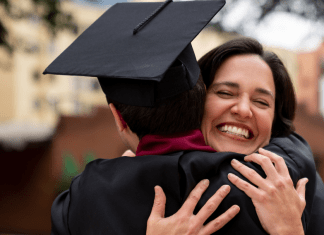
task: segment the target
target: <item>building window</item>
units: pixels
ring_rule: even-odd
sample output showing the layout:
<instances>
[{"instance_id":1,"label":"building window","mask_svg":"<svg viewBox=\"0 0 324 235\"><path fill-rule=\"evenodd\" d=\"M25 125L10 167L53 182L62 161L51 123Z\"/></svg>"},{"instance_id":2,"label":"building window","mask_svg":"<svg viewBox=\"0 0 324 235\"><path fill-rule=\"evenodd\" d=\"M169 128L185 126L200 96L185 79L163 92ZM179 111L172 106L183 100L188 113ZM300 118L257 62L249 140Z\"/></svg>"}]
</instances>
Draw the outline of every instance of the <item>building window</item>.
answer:
<instances>
[{"instance_id":1,"label":"building window","mask_svg":"<svg viewBox=\"0 0 324 235\"><path fill-rule=\"evenodd\" d=\"M33 78L35 82L38 82L40 79L40 75L39 71L35 70L33 73Z\"/></svg>"},{"instance_id":2,"label":"building window","mask_svg":"<svg viewBox=\"0 0 324 235\"><path fill-rule=\"evenodd\" d=\"M100 85L98 81L97 80L93 80L92 82L91 80L91 88L89 88L93 91L97 91L100 90Z\"/></svg>"},{"instance_id":3,"label":"building window","mask_svg":"<svg viewBox=\"0 0 324 235\"><path fill-rule=\"evenodd\" d=\"M50 55L55 55L56 50L56 46L54 40L52 40L47 46L47 50Z\"/></svg>"},{"instance_id":4,"label":"building window","mask_svg":"<svg viewBox=\"0 0 324 235\"><path fill-rule=\"evenodd\" d=\"M40 25L41 19L40 17L35 14L32 14L29 16L29 20L32 25L33 23L33 27L36 27Z\"/></svg>"},{"instance_id":5,"label":"building window","mask_svg":"<svg viewBox=\"0 0 324 235\"><path fill-rule=\"evenodd\" d=\"M37 97L34 101L34 104L33 105L35 110L38 111L41 109L41 100L38 98Z\"/></svg>"},{"instance_id":6,"label":"building window","mask_svg":"<svg viewBox=\"0 0 324 235\"><path fill-rule=\"evenodd\" d=\"M27 43L24 49L26 53L30 54L39 53L40 51L40 46L38 44L34 43Z\"/></svg>"},{"instance_id":7,"label":"building window","mask_svg":"<svg viewBox=\"0 0 324 235\"><path fill-rule=\"evenodd\" d=\"M50 97L52 98L48 98L48 102L51 108L56 112L60 111L58 110L59 100L58 98Z\"/></svg>"},{"instance_id":8,"label":"building window","mask_svg":"<svg viewBox=\"0 0 324 235\"><path fill-rule=\"evenodd\" d=\"M80 114L82 109L82 106L79 100L74 100L74 113L76 114Z\"/></svg>"}]
</instances>

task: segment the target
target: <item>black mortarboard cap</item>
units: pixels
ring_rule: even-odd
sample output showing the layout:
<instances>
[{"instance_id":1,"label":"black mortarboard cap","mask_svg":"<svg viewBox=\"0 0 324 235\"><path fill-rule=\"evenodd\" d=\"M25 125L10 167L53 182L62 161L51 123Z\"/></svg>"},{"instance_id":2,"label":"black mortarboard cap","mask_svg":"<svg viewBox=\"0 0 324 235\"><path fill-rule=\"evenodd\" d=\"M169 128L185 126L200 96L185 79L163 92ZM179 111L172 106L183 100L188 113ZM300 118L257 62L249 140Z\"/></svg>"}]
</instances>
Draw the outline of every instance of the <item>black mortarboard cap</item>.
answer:
<instances>
[{"instance_id":1,"label":"black mortarboard cap","mask_svg":"<svg viewBox=\"0 0 324 235\"><path fill-rule=\"evenodd\" d=\"M175 2L169 1L163 3L159 2L136 2L118 3L110 8L84 32L58 57L46 69L43 74L72 75L98 77L100 85L108 98L128 105L145 106L154 106L155 103L176 95L192 88L197 82L200 71L192 48L191 42L225 4L225 0Z\"/></svg>"}]
</instances>

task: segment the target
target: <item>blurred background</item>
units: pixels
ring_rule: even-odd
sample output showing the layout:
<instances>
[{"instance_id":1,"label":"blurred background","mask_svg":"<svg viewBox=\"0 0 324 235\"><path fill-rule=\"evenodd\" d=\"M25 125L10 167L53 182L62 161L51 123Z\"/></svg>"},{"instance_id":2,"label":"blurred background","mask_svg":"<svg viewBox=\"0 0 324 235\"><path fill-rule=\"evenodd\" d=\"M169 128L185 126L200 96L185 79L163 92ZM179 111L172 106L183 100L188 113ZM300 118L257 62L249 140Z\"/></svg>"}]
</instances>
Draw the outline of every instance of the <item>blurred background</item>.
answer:
<instances>
[{"instance_id":1,"label":"blurred background","mask_svg":"<svg viewBox=\"0 0 324 235\"><path fill-rule=\"evenodd\" d=\"M116 131L112 116L106 104L106 100L95 78L42 75L43 70L88 27L113 4L117 2L113 0L0 0L0 181L0 234L50 234L50 208L54 199L59 193L68 188L72 178L82 172L87 163L97 158L116 158L126 151ZM192 43L198 59L212 48L240 35L257 38L267 49L276 52L284 62L293 80L297 95L298 107L295 122L297 132L305 138L312 148L318 172L324 179L324 124L323 120L324 110L324 0L228 0L226 5L212 21L197 37Z\"/></svg>"}]
</instances>

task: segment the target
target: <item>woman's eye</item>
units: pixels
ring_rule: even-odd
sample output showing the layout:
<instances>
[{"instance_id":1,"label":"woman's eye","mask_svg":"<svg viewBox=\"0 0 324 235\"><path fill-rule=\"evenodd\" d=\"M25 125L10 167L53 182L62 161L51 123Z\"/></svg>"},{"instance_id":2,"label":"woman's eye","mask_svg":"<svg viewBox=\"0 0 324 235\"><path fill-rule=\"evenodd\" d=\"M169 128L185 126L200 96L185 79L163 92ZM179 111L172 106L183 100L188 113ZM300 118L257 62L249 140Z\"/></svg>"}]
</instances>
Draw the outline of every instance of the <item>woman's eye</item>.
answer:
<instances>
[{"instance_id":1,"label":"woman's eye","mask_svg":"<svg viewBox=\"0 0 324 235\"><path fill-rule=\"evenodd\" d=\"M269 107L269 104L267 102L263 101L260 101L259 100L255 101L255 102L262 105L263 106Z\"/></svg>"},{"instance_id":2,"label":"woman's eye","mask_svg":"<svg viewBox=\"0 0 324 235\"><path fill-rule=\"evenodd\" d=\"M229 96L227 97L233 96L233 94L229 92L223 91L217 91L217 94L223 96Z\"/></svg>"}]
</instances>

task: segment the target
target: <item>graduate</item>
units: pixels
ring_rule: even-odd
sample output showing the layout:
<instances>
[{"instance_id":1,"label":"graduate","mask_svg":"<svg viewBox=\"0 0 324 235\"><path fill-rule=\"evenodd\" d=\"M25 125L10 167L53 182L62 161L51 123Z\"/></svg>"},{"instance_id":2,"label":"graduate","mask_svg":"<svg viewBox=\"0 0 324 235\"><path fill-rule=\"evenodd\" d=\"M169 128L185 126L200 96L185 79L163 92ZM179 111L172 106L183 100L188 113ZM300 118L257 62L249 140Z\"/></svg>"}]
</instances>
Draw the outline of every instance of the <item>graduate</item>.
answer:
<instances>
[{"instance_id":1,"label":"graduate","mask_svg":"<svg viewBox=\"0 0 324 235\"><path fill-rule=\"evenodd\" d=\"M249 166L265 178L265 173L259 165L245 162L243 154L225 152L219 153L206 145L200 129L206 92L200 75L200 71L190 43L226 2L222 1L184 2L168 1L164 3L126 3L114 5L91 26L45 70L44 74L54 74L98 77L100 83L115 118L119 132L124 142L136 153L136 157L124 157L108 160L98 159L88 164L84 172L75 178L71 184L70 189L61 194L54 202L52 208L52 234L145 234L154 198L154 187L159 184L164 190L167 200L165 211L165 217L175 214L182 206L191 192L199 182L205 179L209 180L209 186L197 204L194 214L201 210L208 201L223 185L232 185L228 179L228 173L239 174L230 166L233 158ZM312 221L307 220L312 216L313 197L316 187L316 173L310 150L303 140L294 135L266 147L271 151L283 157L290 172L297 172L290 176L295 184L302 177L308 177L306 204L300 223L305 232ZM232 186L231 191L205 223L211 222L237 204L241 211L216 234L267 234L260 222L251 199L242 191ZM298 164L291 161L292 155L305 155ZM291 149L288 154L283 148Z\"/></svg>"}]
</instances>

